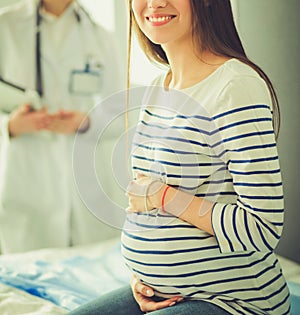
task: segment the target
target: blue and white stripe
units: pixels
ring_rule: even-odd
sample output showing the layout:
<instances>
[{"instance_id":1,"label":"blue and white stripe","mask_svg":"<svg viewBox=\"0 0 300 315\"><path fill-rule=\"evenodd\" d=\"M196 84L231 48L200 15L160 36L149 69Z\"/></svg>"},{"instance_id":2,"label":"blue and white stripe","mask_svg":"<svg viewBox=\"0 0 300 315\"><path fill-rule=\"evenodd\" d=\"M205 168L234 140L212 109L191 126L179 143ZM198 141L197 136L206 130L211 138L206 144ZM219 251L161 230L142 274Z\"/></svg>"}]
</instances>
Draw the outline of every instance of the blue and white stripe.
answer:
<instances>
[{"instance_id":1,"label":"blue and white stripe","mask_svg":"<svg viewBox=\"0 0 300 315\"><path fill-rule=\"evenodd\" d=\"M212 215L212 220L215 236L210 235L186 222L156 209L149 213L129 214L122 235L123 253L127 265L142 281L155 289L158 295L166 297L180 294L187 298L202 299L215 303L232 314L289 314L289 293L278 261L273 251L279 240L283 225L283 197L281 175L272 122L271 101L265 84L252 69L232 58L205 80L194 86L181 92L166 91L158 86L163 86L163 78L159 78L145 98L133 143L132 156L132 166L134 174L143 173L189 193L215 202Z\"/></svg>"}]
</instances>

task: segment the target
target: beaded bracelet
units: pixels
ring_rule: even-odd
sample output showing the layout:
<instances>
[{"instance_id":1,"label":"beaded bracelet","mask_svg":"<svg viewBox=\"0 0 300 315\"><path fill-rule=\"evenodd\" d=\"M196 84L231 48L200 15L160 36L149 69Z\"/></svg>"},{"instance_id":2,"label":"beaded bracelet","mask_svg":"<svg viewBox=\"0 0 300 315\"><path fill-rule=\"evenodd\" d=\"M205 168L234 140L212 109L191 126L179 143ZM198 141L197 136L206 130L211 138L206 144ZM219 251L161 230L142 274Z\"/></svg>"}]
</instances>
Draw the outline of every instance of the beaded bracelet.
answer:
<instances>
[{"instance_id":1,"label":"beaded bracelet","mask_svg":"<svg viewBox=\"0 0 300 315\"><path fill-rule=\"evenodd\" d=\"M165 199L168 189L172 186L169 186L167 185L163 192L161 201L162 207L161 205L162 212L166 212L165 209Z\"/></svg>"}]
</instances>

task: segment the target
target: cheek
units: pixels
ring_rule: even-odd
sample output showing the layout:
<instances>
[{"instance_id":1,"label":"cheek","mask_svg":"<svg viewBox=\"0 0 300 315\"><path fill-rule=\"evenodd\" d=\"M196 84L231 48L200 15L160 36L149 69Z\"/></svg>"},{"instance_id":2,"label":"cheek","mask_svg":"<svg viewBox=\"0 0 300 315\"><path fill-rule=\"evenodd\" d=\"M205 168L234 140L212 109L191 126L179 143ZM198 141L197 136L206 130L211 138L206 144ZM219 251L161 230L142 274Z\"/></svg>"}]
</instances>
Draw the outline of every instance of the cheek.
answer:
<instances>
[{"instance_id":1,"label":"cheek","mask_svg":"<svg viewBox=\"0 0 300 315\"><path fill-rule=\"evenodd\" d=\"M131 6L131 8L134 13L134 15L139 15L142 10L143 6L143 1L135 0L133 0Z\"/></svg>"},{"instance_id":2,"label":"cheek","mask_svg":"<svg viewBox=\"0 0 300 315\"><path fill-rule=\"evenodd\" d=\"M143 11L145 7L144 1L145 2L147 1L141 0L133 0L132 2L132 6L131 6L135 19L139 26L140 26L143 20Z\"/></svg>"}]
</instances>

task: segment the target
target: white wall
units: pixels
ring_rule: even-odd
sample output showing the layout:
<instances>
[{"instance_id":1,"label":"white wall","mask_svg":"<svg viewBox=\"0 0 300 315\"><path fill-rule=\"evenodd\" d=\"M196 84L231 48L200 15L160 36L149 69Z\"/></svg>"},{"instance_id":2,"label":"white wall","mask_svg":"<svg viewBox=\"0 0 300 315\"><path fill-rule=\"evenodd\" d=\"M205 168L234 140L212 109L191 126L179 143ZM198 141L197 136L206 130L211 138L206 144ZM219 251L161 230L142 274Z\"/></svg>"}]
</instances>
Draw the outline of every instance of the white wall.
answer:
<instances>
[{"instance_id":1,"label":"white wall","mask_svg":"<svg viewBox=\"0 0 300 315\"><path fill-rule=\"evenodd\" d=\"M109 30L110 31L115 31L115 4L113 1L109 0L80 0L80 1L88 10L91 16L99 23L105 28Z\"/></svg>"},{"instance_id":2,"label":"white wall","mask_svg":"<svg viewBox=\"0 0 300 315\"><path fill-rule=\"evenodd\" d=\"M0 8L3 7L10 5L11 5L20 1L21 0L0 0Z\"/></svg>"},{"instance_id":3,"label":"white wall","mask_svg":"<svg viewBox=\"0 0 300 315\"><path fill-rule=\"evenodd\" d=\"M273 82L277 90L281 108L282 125L278 145L283 179L285 203L285 223L283 236L277 249L278 253L300 262L299 241L300 243L299 224L300 220L299 201L300 186L299 182L300 176L299 158L300 154L300 129L299 125L300 109L300 91L299 87L300 77L300 68L299 64L300 48L299 34L300 24L300 0L253 0L249 1L243 0L234 0L237 2L238 20L238 27L247 52L249 57L259 64L265 71Z\"/></svg>"}]
</instances>

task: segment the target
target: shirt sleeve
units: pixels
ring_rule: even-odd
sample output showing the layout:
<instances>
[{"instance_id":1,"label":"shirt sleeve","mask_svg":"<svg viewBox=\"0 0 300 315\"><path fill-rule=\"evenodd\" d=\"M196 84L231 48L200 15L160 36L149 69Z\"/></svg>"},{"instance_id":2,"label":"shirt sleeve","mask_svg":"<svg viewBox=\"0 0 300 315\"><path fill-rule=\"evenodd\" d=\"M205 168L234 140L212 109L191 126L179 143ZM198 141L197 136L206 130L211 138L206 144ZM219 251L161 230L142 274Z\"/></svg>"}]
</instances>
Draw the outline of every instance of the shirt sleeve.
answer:
<instances>
[{"instance_id":1,"label":"shirt sleeve","mask_svg":"<svg viewBox=\"0 0 300 315\"><path fill-rule=\"evenodd\" d=\"M9 115L4 113L1 110L0 113L0 142L7 141L9 141L10 138L8 130Z\"/></svg>"},{"instance_id":2,"label":"shirt sleeve","mask_svg":"<svg viewBox=\"0 0 300 315\"><path fill-rule=\"evenodd\" d=\"M10 141L10 136L8 130L8 125L10 116L11 115L1 109L1 98L0 101L0 146L2 143L2 147L4 142ZM0 41L1 43L5 42L4 30L7 29L7 24L12 22L8 20L12 18L12 17L10 13L11 11L12 6L8 6L10 7L5 7L0 9ZM2 76L4 71L3 70L3 64L5 64L5 57L4 50L7 49L6 45L0 45L0 76Z\"/></svg>"},{"instance_id":3,"label":"shirt sleeve","mask_svg":"<svg viewBox=\"0 0 300 315\"><path fill-rule=\"evenodd\" d=\"M219 111L213 118L218 135L214 140L214 149L216 153L224 162L232 179L234 192L237 196L237 200L234 204L215 203L212 213L212 224L220 249L221 253L244 251L272 251L276 246L282 233L284 204L281 174L274 132L272 122L272 115L271 102L267 86L261 79L253 77L231 81L222 92L218 100Z\"/></svg>"}]
</instances>

